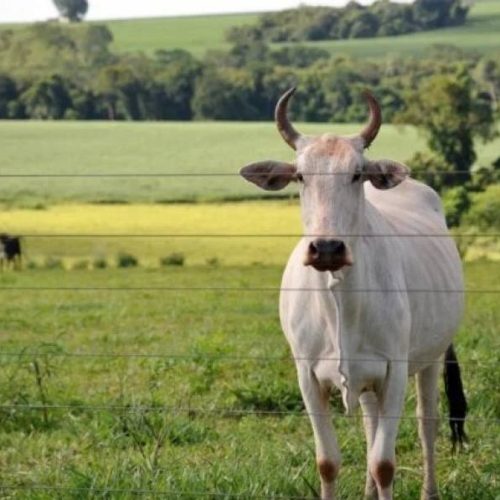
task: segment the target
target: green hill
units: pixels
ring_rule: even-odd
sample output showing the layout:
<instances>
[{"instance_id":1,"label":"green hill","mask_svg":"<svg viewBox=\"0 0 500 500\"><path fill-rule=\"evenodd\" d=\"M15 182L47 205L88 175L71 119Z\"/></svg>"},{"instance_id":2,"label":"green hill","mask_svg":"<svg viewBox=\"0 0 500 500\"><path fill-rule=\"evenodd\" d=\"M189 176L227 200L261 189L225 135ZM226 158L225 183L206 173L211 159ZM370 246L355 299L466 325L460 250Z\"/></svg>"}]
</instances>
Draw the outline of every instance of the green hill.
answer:
<instances>
[{"instance_id":1,"label":"green hill","mask_svg":"<svg viewBox=\"0 0 500 500\"><path fill-rule=\"evenodd\" d=\"M251 14L235 14L117 20L105 21L114 34L113 49L122 52L132 52L139 51L151 53L159 49L184 49L200 57L208 50L229 48L225 38L225 33L230 26L253 23L259 14ZM356 57L379 57L393 54L414 55L424 55L431 46L437 44L451 44L467 50L474 50L483 54L500 50L500 0L478 0L471 10L466 25L460 27L443 29L394 37L332 41L306 42L305 44L323 48L335 53L350 55ZM21 27L21 24L0 25L0 29Z\"/></svg>"},{"instance_id":2,"label":"green hill","mask_svg":"<svg viewBox=\"0 0 500 500\"><path fill-rule=\"evenodd\" d=\"M308 44L327 49L331 51L358 57L377 57L389 54L422 54L434 44L452 44L468 50L476 50L482 53L500 50L500 2L496 0L481 0L473 7L465 26L394 37L317 42L309 42ZM258 14L242 14L240 15L221 15L169 18L143 19L107 22L115 36L114 48L119 51L133 51L138 50L150 52L160 48L165 49L182 48L190 51L194 54L200 56L208 49L222 49L227 47L224 38L224 33L232 25L253 23Z\"/></svg>"},{"instance_id":3,"label":"green hill","mask_svg":"<svg viewBox=\"0 0 500 500\"><path fill-rule=\"evenodd\" d=\"M348 54L355 57L379 57L393 54L424 55L431 46L438 44L448 44L457 46L465 50L474 50L482 54L495 51L500 51L500 2L496 0L481 0L471 10L467 22L464 26L417 33L395 37L384 37L372 39L360 39L320 42L314 42L314 46L326 49L336 53Z\"/></svg>"},{"instance_id":4,"label":"green hill","mask_svg":"<svg viewBox=\"0 0 500 500\"><path fill-rule=\"evenodd\" d=\"M240 15L217 15L161 18L139 19L116 21L110 21L106 23L111 29L115 38L114 49L120 51L142 51L150 53L160 49L174 49L179 48L187 50L198 56L202 56L207 49L223 49L227 47L224 38L225 31L232 26L240 24L252 23L257 18L257 14L242 14Z\"/></svg>"}]
</instances>

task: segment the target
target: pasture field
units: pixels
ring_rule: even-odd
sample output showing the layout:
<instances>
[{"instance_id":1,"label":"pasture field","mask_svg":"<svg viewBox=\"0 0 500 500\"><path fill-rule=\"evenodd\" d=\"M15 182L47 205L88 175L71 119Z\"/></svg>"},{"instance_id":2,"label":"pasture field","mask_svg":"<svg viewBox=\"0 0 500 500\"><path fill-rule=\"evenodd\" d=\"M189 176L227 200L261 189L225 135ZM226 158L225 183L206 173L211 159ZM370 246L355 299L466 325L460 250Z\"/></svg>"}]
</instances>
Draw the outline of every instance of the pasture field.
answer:
<instances>
[{"instance_id":1,"label":"pasture field","mask_svg":"<svg viewBox=\"0 0 500 500\"><path fill-rule=\"evenodd\" d=\"M160 497L193 499L220 492L219 498L241 498L314 497L317 485L311 427L303 409L288 348L279 326L276 301L282 266L208 268L195 266L186 268L83 271L41 270L1 273L0 400L0 496L4 498L55 499ZM441 422L437 450L437 472L443 500L487 500L499 497L500 399L498 385L500 311L497 294L470 294L467 312L456 344L470 406L469 447L463 454L451 455L446 421ZM337 396L331 404L344 462L338 492L342 499L360 499L363 486L364 440L359 418L345 418ZM421 462L414 416L415 394L411 383L397 448L399 466L395 487L396 498L418 499L421 480ZM479 261L465 265L468 289L497 288L498 263ZM166 291L153 287L234 287L240 290ZM251 291L250 287L271 287L270 291ZM32 406L53 405L46 412ZM81 287L109 287L85 291ZM445 403L441 402L441 414L445 416Z\"/></svg>"},{"instance_id":2,"label":"pasture field","mask_svg":"<svg viewBox=\"0 0 500 500\"><path fill-rule=\"evenodd\" d=\"M230 46L225 40L225 32L230 27L254 22L259 14L249 13L247 14L225 14L219 15L113 20L97 23L109 25L114 37L113 50L120 52L142 52L151 54L158 50L184 49L199 57L203 57L208 50L227 50ZM465 50L475 51L484 54L499 51L498 33L500 29L500 3L496 0L478 0L472 8L466 25L458 27L405 35L397 37L384 37L372 39L361 39L313 42L303 42L306 45L323 48L333 53L361 57L379 58L392 55L423 57L433 45L454 45ZM24 24L2 24L0 29L16 29Z\"/></svg>"},{"instance_id":3,"label":"pasture field","mask_svg":"<svg viewBox=\"0 0 500 500\"><path fill-rule=\"evenodd\" d=\"M214 201L266 196L263 192L247 183L237 175L240 168L250 162L262 159L292 160L294 154L281 140L273 123L210 123L202 122L180 123L91 123L67 122L0 122L0 134L2 146L0 201L9 206L41 208L54 203L67 201L104 202L135 202ZM374 158L390 158L404 162L417 151L425 149L425 141L414 128L386 125L368 155ZM299 124L300 130L313 134L332 132L342 135L359 132L361 124ZM499 156L500 138L486 145L478 144L479 164L488 165ZM44 178L44 174L96 175L105 174L141 174L147 177L112 177ZM199 174L221 173L225 176L171 177L156 177L155 174L167 175L176 173ZM33 175L36 177L7 177L10 175Z\"/></svg>"},{"instance_id":4,"label":"pasture field","mask_svg":"<svg viewBox=\"0 0 500 500\"><path fill-rule=\"evenodd\" d=\"M469 16L467 25L459 27L406 35L398 37L317 42L307 42L306 45L324 48L334 53L350 55L354 57L384 57L388 55L405 55L424 56L431 46L437 44L451 44L466 50L474 50L482 54L499 50L498 32L500 31L500 3L496 0L480 0L474 5ZM114 36L114 49L120 51L142 51L151 53L158 49L168 49L181 48L189 51L198 56L202 56L209 49L226 49L230 46L225 42L224 35L227 29L234 25L252 23L257 18L255 13L245 15L216 15L212 16L115 21L108 22Z\"/></svg>"},{"instance_id":5,"label":"pasture field","mask_svg":"<svg viewBox=\"0 0 500 500\"><path fill-rule=\"evenodd\" d=\"M122 52L134 52L139 51L151 54L160 49L166 50L181 49L186 50L197 56L203 56L207 49L214 50L222 50L228 48L224 35L230 27L253 22L259 17L255 14L228 14L226 15L215 15L161 18L138 19L110 21L106 22L113 34L114 40L113 49Z\"/></svg>"}]
</instances>

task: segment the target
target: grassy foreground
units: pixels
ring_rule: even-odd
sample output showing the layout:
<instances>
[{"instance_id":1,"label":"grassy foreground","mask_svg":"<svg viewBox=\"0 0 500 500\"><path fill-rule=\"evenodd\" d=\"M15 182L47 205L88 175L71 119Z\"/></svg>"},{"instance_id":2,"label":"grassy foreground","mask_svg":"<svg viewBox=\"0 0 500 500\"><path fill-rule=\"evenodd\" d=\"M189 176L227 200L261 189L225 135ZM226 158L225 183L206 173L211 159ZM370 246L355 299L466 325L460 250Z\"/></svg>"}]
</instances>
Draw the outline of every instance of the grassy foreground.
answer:
<instances>
[{"instance_id":1,"label":"grassy foreground","mask_svg":"<svg viewBox=\"0 0 500 500\"><path fill-rule=\"evenodd\" d=\"M282 142L273 123L162 123L0 122L0 139L2 147L0 175L41 175L35 178L3 177L0 186L0 201L13 206L42 208L55 202L68 201L112 202L160 202L214 200L224 200L264 196L263 192L245 182L237 175L240 168L250 162L262 159L292 160L293 152ZM387 157L404 162L417 151L425 149L425 141L414 128L385 125L368 155L373 158ZM362 125L314 124L299 124L300 130L310 134L335 133L340 135L358 132ZM479 163L488 165L499 156L500 138L486 145L478 144ZM147 174L153 177L97 178L45 178L43 174ZM154 174L173 174L178 173L203 174L223 173L230 176L171 177L167 178L155 177Z\"/></svg>"},{"instance_id":2,"label":"grassy foreground","mask_svg":"<svg viewBox=\"0 0 500 500\"><path fill-rule=\"evenodd\" d=\"M292 362L277 319L277 292L227 291L170 292L143 289L134 291L33 290L29 287L138 287L177 286L278 287L282 267L212 269L204 267L162 270L38 271L1 274L0 402L0 497L21 499L114 498L158 497L192 499L211 493L221 493L220 498L240 498L288 496L312 497L317 488L312 435L307 417L303 415ZM499 355L498 326L500 319L497 295L469 295L467 313L457 343L470 409L470 446L464 454L451 456L446 421L440 423L437 470L443 500L495 499L500 493L498 471L500 467L500 401L497 387ZM360 499L363 486L364 440L359 419L344 418L337 398L332 399L335 425L345 461L340 477L339 496L345 499ZM415 423L410 419L402 421L397 450L399 465L395 487L396 498L418 499L421 480L421 462ZM498 264L479 262L466 266L468 288L493 288L500 269ZM415 391L410 387L405 416L414 416ZM63 405L50 410L23 409L12 405L41 405ZM265 417L264 411L284 413Z\"/></svg>"}]
</instances>

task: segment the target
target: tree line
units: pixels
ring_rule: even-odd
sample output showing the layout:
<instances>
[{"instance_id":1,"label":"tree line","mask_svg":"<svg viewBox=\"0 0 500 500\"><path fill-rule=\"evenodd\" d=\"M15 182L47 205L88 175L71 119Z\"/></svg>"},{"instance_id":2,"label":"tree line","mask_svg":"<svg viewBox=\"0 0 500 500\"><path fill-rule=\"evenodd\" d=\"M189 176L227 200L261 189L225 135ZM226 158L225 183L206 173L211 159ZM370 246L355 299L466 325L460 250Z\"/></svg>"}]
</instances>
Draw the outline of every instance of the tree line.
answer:
<instances>
[{"instance_id":1,"label":"tree line","mask_svg":"<svg viewBox=\"0 0 500 500\"><path fill-rule=\"evenodd\" d=\"M463 0L416 0L409 4L396 3L389 0L378 0L367 7L351 0L344 8L302 6L298 8L262 14L254 24L232 27L226 32L226 37L230 42L253 41L263 40L269 42L291 42L348 39L353 38L367 38L398 35L460 25L465 23L469 9L468 3Z\"/></svg>"},{"instance_id":2,"label":"tree line","mask_svg":"<svg viewBox=\"0 0 500 500\"><path fill-rule=\"evenodd\" d=\"M424 83L436 75L452 78L462 74L475 109L486 112L495 108L500 90L500 58L468 54L450 46L437 47L422 58L402 58L366 60L337 56L318 48L295 45L274 49L263 42L233 44L229 51L210 51L202 61L183 50L159 50L151 56L140 54L116 54L111 51L112 34L106 26L82 24L70 27L54 23L41 23L24 28L0 31L0 118L26 119L137 120L267 120L271 118L276 100L283 91L292 85L299 86L293 109L295 120L326 122L352 122L365 120L366 111L361 95L362 88L370 87L381 102L386 123L396 121L406 112L414 97L430 91Z\"/></svg>"}]
</instances>

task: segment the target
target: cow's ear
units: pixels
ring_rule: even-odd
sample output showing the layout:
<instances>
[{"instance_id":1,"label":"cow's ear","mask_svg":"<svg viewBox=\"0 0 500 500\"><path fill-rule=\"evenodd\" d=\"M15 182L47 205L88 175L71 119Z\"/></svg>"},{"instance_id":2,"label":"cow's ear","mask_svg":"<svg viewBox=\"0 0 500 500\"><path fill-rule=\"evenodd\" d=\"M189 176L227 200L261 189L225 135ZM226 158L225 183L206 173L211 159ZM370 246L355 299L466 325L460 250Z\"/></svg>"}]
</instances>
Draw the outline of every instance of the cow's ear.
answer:
<instances>
[{"instance_id":1,"label":"cow's ear","mask_svg":"<svg viewBox=\"0 0 500 500\"><path fill-rule=\"evenodd\" d=\"M363 169L363 179L368 180L378 189L385 190L390 189L398 185L410 175L410 169L404 165L391 160L379 160L377 161L367 161Z\"/></svg>"},{"instance_id":2,"label":"cow's ear","mask_svg":"<svg viewBox=\"0 0 500 500\"><path fill-rule=\"evenodd\" d=\"M253 183L263 189L271 191L275 191L283 189L292 181L296 180L296 168L294 165L283 162L269 161L251 163L240 170L240 175L248 181Z\"/></svg>"}]
</instances>

